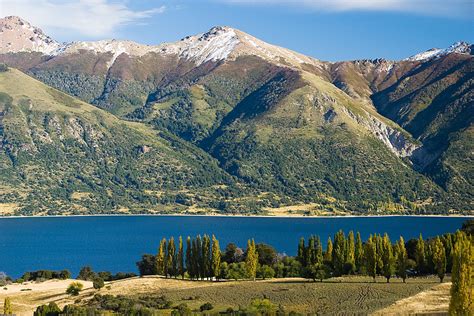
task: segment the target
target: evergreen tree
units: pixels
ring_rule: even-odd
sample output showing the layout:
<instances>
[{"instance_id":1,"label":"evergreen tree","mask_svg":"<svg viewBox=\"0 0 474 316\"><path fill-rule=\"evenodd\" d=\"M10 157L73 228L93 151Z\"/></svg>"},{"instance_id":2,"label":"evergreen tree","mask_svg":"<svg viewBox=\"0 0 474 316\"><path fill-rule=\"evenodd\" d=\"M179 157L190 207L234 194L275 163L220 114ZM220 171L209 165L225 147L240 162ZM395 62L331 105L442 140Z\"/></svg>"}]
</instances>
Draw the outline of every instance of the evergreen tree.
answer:
<instances>
[{"instance_id":1,"label":"evergreen tree","mask_svg":"<svg viewBox=\"0 0 474 316\"><path fill-rule=\"evenodd\" d=\"M181 275L181 278L184 279L184 270L185 272L184 265L184 256L183 241L182 236L179 236L178 254L177 257L177 275Z\"/></svg>"},{"instance_id":2,"label":"evergreen tree","mask_svg":"<svg viewBox=\"0 0 474 316\"><path fill-rule=\"evenodd\" d=\"M361 238L360 232L357 232L356 236L355 251L355 260L356 270L359 271L360 271L363 264L364 253L363 248L363 244Z\"/></svg>"},{"instance_id":3,"label":"evergreen tree","mask_svg":"<svg viewBox=\"0 0 474 316\"><path fill-rule=\"evenodd\" d=\"M168 249L165 266L165 276L168 277L168 274L171 277L175 276L176 270L176 250L175 246L174 239L175 238L171 237L168 243Z\"/></svg>"},{"instance_id":4,"label":"evergreen tree","mask_svg":"<svg viewBox=\"0 0 474 316\"><path fill-rule=\"evenodd\" d=\"M256 250L255 242L252 238L252 240L248 240L248 242L246 254L245 266L247 273L248 277L254 280L255 281L258 262L258 254Z\"/></svg>"},{"instance_id":5,"label":"evergreen tree","mask_svg":"<svg viewBox=\"0 0 474 316\"><path fill-rule=\"evenodd\" d=\"M453 264L451 278L452 283L451 290L451 297L449 307L449 315L471 315L474 308L472 301L472 289L474 274L474 241L471 236L467 236L464 232L458 231L456 234L456 239L453 250Z\"/></svg>"},{"instance_id":6,"label":"evergreen tree","mask_svg":"<svg viewBox=\"0 0 474 316\"><path fill-rule=\"evenodd\" d=\"M373 277L374 282L376 281L377 263L377 251L376 244L372 235L371 235L367 241L365 245L365 249L364 250L366 266L367 274L372 277Z\"/></svg>"},{"instance_id":7,"label":"evergreen tree","mask_svg":"<svg viewBox=\"0 0 474 316\"><path fill-rule=\"evenodd\" d=\"M344 232L341 230L336 233L334 237L333 260L333 265L335 272L336 275L339 276L343 274L345 259L346 250L345 252L346 244L346 242Z\"/></svg>"},{"instance_id":8,"label":"evergreen tree","mask_svg":"<svg viewBox=\"0 0 474 316\"><path fill-rule=\"evenodd\" d=\"M446 272L446 263L447 265L445 248L439 236L437 236L433 244L433 253L432 255L433 259L434 269L436 273L440 279L440 283L442 283Z\"/></svg>"},{"instance_id":9,"label":"evergreen tree","mask_svg":"<svg viewBox=\"0 0 474 316\"><path fill-rule=\"evenodd\" d=\"M220 272L221 254L220 248L219 246L219 242L215 237L213 234L212 239L212 250L211 271L211 276L217 278L215 279L219 279Z\"/></svg>"},{"instance_id":10,"label":"evergreen tree","mask_svg":"<svg viewBox=\"0 0 474 316\"><path fill-rule=\"evenodd\" d=\"M166 246L166 240L167 239L163 238L160 243L160 244L156 258L156 270L158 275L164 275L165 273L165 266Z\"/></svg>"},{"instance_id":11,"label":"evergreen tree","mask_svg":"<svg viewBox=\"0 0 474 316\"><path fill-rule=\"evenodd\" d=\"M306 266L305 253L306 253L305 248L305 242L304 237L301 237L299 241L298 248L297 256L299 261L300 261L303 266Z\"/></svg>"},{"instance_id":12,"label":"evergreen tree","mask_svg":"<svg viewBox=\"0 0 474 316\"><path fill-rule=\"evenodd\" d=\"M13 313L13 311L11 301L9 297L5 297L4 302L4 310L3 314L6 315L12 315Z\"/></svg>"},{"instance_id":13,"label":"evergreen tree","mask_svg":"<svg viewBox=\"0 0 474 316\"><path fill-rule=\"evenodd\" d=\"M187 245L186 246L186 258L185 262L186 264L186 269L190 278L193 279L194 277L193 267L192 258L192 244L190 236L188 236L186 240Z\"/></svg>"},{"instance_id":14,"label":"evergreen tree","mask_svg":"<svg viewBox=\"0 0 474 316\"><path fill-rule=\"evenodd\" d=\"M393 251L391 242L387 234L384 234L383 240L382 243L382 254L383 270L383 274L385 277L388 284L391 277L395 270L394 264Z\"/></svg>"},{"instance_id":15,"label":"evergreen tree","mask_svg":"<svg viewBox=\"0 0 474 316\"><path fill-rule=\"evenodd\" d=\"M333 249L333 245L330 237L328 237L326 251L324 255L324 261L328 263L332 263L332 257Z\"/></svg>"},{"instance_id":16,"label":"evergreen tree","mask_svg":"<svg viewBox=\"0 0 474 316\"><path fill-rule=\"evenodd\" d=\"M400 278L402 278L403 282L406 283L407 273L406 274L407 267L407 263L408 257L406 249L404 240L402 236L400 236L400 238L396 246L397 274Z\"/></svg>"},{"instance_id":17,"label":"evergreen tree","mask_svg":"<svg viewBox=\"0 0 474 316\"><path fill-rule=\"evenodd\" d=\"M420 233L416 246L415 253L415 258L417 265L417 269L420 273L424 273L425 271L426 262L425 243L422 237L422 234Z\"/></svg>"}]
</instances>

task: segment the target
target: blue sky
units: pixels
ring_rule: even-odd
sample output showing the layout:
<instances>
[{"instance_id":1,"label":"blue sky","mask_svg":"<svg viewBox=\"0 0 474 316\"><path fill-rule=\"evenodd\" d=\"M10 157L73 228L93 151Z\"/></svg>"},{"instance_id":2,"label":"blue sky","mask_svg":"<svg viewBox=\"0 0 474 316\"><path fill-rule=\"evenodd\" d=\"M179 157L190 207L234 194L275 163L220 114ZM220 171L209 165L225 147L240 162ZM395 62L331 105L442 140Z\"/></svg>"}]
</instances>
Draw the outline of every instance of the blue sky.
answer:
<instances>
[{"instance_id":1,"label":"blue sky","mask_svg":"<svg viewBox=\"0 0 474 316\"><path fill-rule=\"evenodd\" d=\"M175 41L185 36L203 32L216 25L228 25L242 30L270 43L286 47L319 59L332 61L367 58L401 59L433 47L446 47L454 42L462 40L474 43L474 0L200 0L127 0L2 0L1 15L19 15L40 27L59 41L88 40L111 38L128 39L147 44L155 44L167 41Z\"/></svg>"}]
</instances>

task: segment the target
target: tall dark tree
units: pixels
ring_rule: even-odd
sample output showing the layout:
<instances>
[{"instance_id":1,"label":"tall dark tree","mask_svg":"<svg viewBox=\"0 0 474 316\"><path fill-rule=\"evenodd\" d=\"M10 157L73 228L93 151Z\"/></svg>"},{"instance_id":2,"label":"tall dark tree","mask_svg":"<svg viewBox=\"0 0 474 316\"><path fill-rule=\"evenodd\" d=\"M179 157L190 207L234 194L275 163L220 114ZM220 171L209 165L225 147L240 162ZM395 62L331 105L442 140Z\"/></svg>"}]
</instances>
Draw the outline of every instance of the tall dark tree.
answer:
<instances>
[{"instance_id":1,"label":"tall dark tree","mask_svg":"<svg viewBox=\"0 0 474 316\"><path fill-rule=\"evenodd\" d=\"M356 270L359 271L360 271L362 266L363 266L363 262L364 254L363 245L361 237L360 232L357 232L356 236L355 251L355 260Z\"/></svg>"},{"instance_id":2,"label":"tall dark tree","mask_svg":"<svg viewBox=\"0 0 474 316\"><path fill-rule=\"evenodd\" d=\"M344 233L342 230L341 230L336 233L334 237L333 260L333 265L335 272L335 274L339 276L343 274L345 261L346 247L346 241Z\"/></svg>"},{"instance_id":3,"label":"tall dark tree","mask_svg":"<svg viewBox=\"0 0 474 316\"><path fill-rule=\"evenodd\" d=\"M194 277L193 265L192 256L192 245L190 236L188 236L186 240L186 261L185 259L187 273L192 280Z\"/></svg>"},{"instance_id":4,"label":"tall dark tree","mask_svg":"<svg viewBox=\"0 0 474 316\"><path fill-rule=\"evenodd\" d=\"M425 242L423 238L421 232L417 241L415 253L415 258L417 265L417 269L420 273L424 273L425 271L426 265L426 261Z\"/></svg>"},{"instance_id":5,"label":"tall dark tree","mask_svg":"<svg viewBox=\"0 0 474 316\"><path fill-rule=\"evenodd\" d=\"M376 281L377 263L377 251L376 244L374 240L374 237L371 235L367 241L365 245L364 254L365 254L366 270L368 275L372 277L373 277L374 282Z\"/></svg>"},{"instance_id":6,"label":"tall dark tree","mask_svg":"<svg viewBox=\"0 0 474 316\"><path fill-rule=\"evenodd\" d=\"M183 241L182 236L179 236L179 241L177 259L177 271L176 275L180 275L183 280L184 278L184 274L185 270L184 265L184 256Z\"/></svg>"}]
</instances>

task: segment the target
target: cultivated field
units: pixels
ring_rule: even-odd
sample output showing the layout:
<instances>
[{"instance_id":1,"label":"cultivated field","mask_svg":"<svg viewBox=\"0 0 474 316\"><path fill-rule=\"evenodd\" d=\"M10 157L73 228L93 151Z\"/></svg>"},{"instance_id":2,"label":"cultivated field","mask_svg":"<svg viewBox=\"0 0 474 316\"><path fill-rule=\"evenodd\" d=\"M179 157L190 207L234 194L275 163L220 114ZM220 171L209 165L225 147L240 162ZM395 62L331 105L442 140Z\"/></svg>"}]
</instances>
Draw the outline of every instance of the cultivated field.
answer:
<instances>
[{"instance_id":1,"label":"cultivated field","mask_svg":"<svg viewBox=\"0 0 474 316\"><path fill-rule=\"evenodd\" d=\"M248 305L253 298L268 298L273 302L282 305L286 311L293 311L305 313L332 314L336 313L349 314L369 314L382 310L380 314L398 314L423 312L431 304L433 308L429 311L447 312L447 302L449 298L449 283L440 285L435 277L411 279L405 284L395 278L389 285L381 277L376 283L372 283L370 278L362 277L352 277L334 278L321 283L316 283L303 279L276 279L252 282L250 281L204 282L172 280L155 277L144 277L110 282L106 283L106 287L99 291L93 289L91 283L82 281L84 288L79 297L71 297L65 294L65 288L74 280L54 280L41 283L28 283L21 285L10 285L0 291L0 305L6 295L12 299L14 311L17 315L31 315L36 306L54 301L60 306L77 302L83 304L96 293L133 296L159 296L164 295L176 305L185 303L194 310L204 303L209 302L215 307L214 311L226 310L229 306L235 309ZM170 310L162 312L169 314Z\"/></svg>"}]
</instances>

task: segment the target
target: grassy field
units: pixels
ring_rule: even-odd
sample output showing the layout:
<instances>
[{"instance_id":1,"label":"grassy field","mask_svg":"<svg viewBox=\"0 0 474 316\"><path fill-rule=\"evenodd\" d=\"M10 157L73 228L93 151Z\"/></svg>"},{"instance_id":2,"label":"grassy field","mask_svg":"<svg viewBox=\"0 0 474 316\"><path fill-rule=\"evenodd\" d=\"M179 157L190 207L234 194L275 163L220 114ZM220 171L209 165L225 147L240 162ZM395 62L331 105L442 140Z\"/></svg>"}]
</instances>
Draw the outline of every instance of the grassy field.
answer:
<instances>
[{"instance_id":1,"label":"grassy field","mask_svg":"<svg viewBox=\"0 0 474 316\"><path fill-rule=\"evenodd\" d=\"M395 278L389 285L381 277L376 283L372 283L370 278L362 277L347 277L330 279L322 283L316 283L303 279L278 279L259 281L200 282L163 279L156 277L145 277L128 279L107 283L105 288L99 291L92 289L90 282L84 282L84 289L79 297L71 297L64 294L65 289L72 280L58 281L51 281L8 286L0 294L0 305L6 295L12 299L15 314L20 315L31 315L36 306L54 301L60 306L76 303L84 304L97 293L138 297L146 296L153 297L165 296L173 302L173 307L183 302L193 309L198 309L203 303L210 302L214 307L213 312L223 311L230 307L234 309L246 306L255 298L267 298L277 304L281 304L287 312L292 311L304 313L332 314L336 313L347 314L368 314L376 312L383 314L401 312L408 301L402 300L415 296L416 300L411 299L410 312L423 312L423 300L430 301L433 305L433 296L423 294L439 287L438 281L435 277L411 279L405 284ZM437 294L436 300L447 300L449 296L449 282L442 285L442 290L432 292ZM163 314L169 314L171 310L164 310ZM441 312L446 307L440 304ZM393 309L392 304L398 304Z\"/></svg>"}]
</instances>

